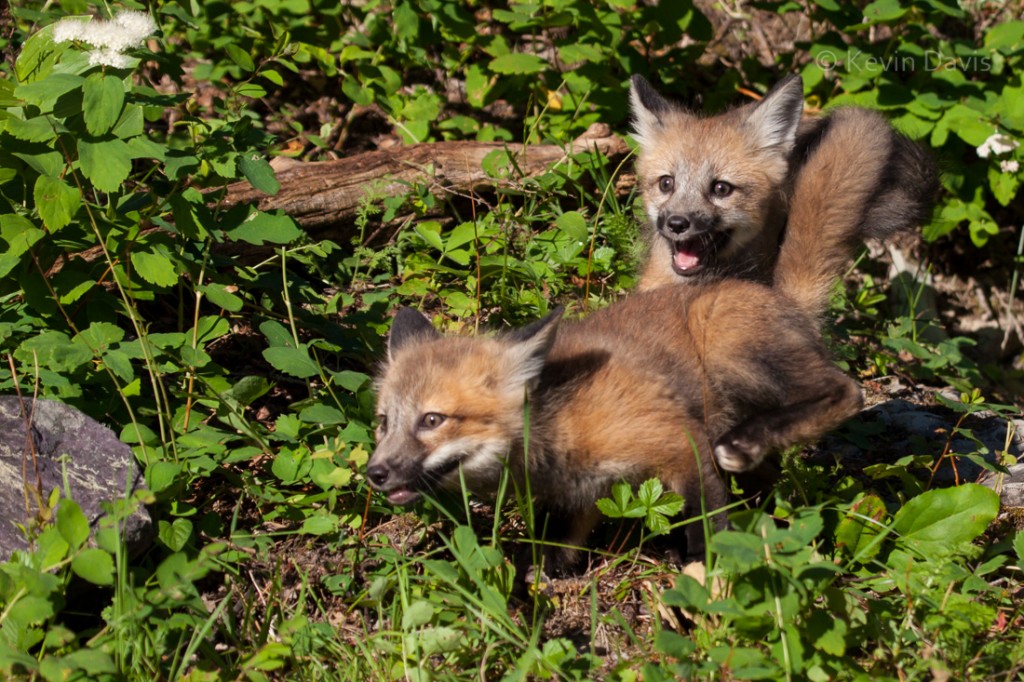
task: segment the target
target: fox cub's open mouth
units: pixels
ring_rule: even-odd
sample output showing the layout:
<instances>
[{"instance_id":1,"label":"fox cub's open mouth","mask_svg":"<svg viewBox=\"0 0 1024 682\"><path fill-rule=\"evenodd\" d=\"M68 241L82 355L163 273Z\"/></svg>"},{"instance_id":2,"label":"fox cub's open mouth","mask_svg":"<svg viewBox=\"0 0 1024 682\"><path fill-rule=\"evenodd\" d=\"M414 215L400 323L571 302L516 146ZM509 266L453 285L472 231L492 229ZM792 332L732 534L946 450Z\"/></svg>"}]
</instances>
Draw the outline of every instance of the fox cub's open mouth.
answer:
<instances>
[{"instance_id":1,"label":"fox cub's open mouth","mask_svg":"<svg viewBox=\"0 0 1024 682\"><path fill-rule=\"evenodd\" d=\"M682 276L691 276L699 273L714 260L715 255L726 246L729 238L728 232L715 231L684 239L675 236L669 237L662 233L669 245L671 253L673 271Z\"/></svg>"}]
</instances>

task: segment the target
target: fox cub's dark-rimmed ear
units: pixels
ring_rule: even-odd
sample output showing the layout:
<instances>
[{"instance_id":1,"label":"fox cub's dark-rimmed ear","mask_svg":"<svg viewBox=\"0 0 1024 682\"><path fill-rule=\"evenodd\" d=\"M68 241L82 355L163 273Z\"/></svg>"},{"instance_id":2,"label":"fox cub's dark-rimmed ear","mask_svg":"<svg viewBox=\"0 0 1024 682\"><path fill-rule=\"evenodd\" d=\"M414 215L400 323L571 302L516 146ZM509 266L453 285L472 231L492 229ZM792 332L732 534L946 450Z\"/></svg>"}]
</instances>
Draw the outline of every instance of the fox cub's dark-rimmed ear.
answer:
<instances>
[{"instance_id":1,"label":"fox cub's dark-rimmed ear","mask_svg":"<svg viewBox=\"0 0 1024 682\"><path fill-rule=\"evenodd\" d=\"M437 338L441 336L433 327L429 321L420 313L412 308L401 307L396 314L391 327L388 340L388 353L391 358L402 347L413 341Z\"/></svg>"},{"instance_id":2,"label":"fox cub's dark-rimmed ear","mask_svg":"<svg viewBox=\"0 0 1024 682\"><path fill-rule=\"evenodd\" d=\"M760 148L778 147L787 153L793 148L804 105L802 80L799 76L791 75L784 79L771 89L760 102L753 106L745 124L752 131L755 144Z\"/></svg>"},{"instance_id":3,"label":"fox cub's dark-rimmed ear","mask_svg":"<svg viewBox=\"0 0 1024 682\"><path fill-rule=\"evenodd\" d=\"M505 388L510 391L521 391L524 386L533 387L538 379L556 338L558 325L564 313L564 307L558 306L543 318L506 334L503 339L507 344L506 349L507 373L504 378Z\"/></svg>"},{"instance_id":4,"label":"fox cub's dark-rimmed ear","mask_svg":"<svg viewBox=\"0 0 1024 682\"><path fill-rule=\"evenodd\" d=\"M663 125L663 117L673 109L674 105L668 100L659 94L643 76L635 75L631 77L630 98L631 108L634 119L634 136L642 146L648 146L650 138L655 130Z\"/></svg>"}]
</instances>

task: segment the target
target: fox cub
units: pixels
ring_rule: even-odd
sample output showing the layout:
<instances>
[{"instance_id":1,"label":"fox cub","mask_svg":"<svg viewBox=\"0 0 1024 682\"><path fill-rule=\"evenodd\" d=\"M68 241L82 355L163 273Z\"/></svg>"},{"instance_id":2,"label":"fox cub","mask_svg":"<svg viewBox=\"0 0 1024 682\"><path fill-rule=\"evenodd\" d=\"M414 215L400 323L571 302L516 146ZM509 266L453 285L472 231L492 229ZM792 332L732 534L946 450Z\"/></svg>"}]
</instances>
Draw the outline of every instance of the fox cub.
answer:
<instances>
[{"instance_id":1,"label":"fox cub","mask_svg":"<svg viewBox=\"0 0 1024 682\"><path fill-rule=\"evenodd\" d=\"M560 322L560 310L523 329L495 337L440 336L418 312L402 308L393 322L386 365L378 383L378 443L366 471L371 484L395 504L410 504L432 489L458 488L461 478L475 494L494 493L506 466L521 489L526 476L539 505L549 514L549 540L580 547L601 517L594 503L618 480L636 484L654 476L685 498L687 517L700 514L702 494L708 510L720 509L727 501L727 490L711 459L728 472L753 469L768 452L821 435L855 413L861 403L859 388L829 361L812 318L769 287L736 280L711 287L668 287L632 295L578 322ZM694 556L703 549L703 529L692 523L687 529L683 553ZM548 558L558 571L573 564L573 551L553 551ZM529 429L524 434L524 396L528 399Z\"/></svg>"},{"instance_id":2,"label":"fox cub","mask_svg":"<svg viewBox=\"0 0 1024 682\"><path fill-rule=\"evenodd\" d=\"M803 82L794 75L782 81L761 100L708 118L694 114L660 96L642 76L633 76L630 97L639 149L637 165L638 183L652 227L650 253L639 284L642 289L674 282L699 282L733 276L771 283L784 231L803 230L801 239L830 240L843 251L869 237L883 238L921 223L927 216L938 187L937 167L918 145L894 131L881 114L862 108L841 108L823 118L803 118ZM851 167L839 176L843 183L835 184L836 173L822 178L807 161L814 158L817 165L844 164L866 152L885 162L862 168ZM833 211L858 210L861 219L842 235L828 234L829 226L847 225L822 214L823 204ZM831 144L826 154L815 152L823 139L838 132L848 145ZM867 187L874 191L871 200L860 206L855 198Z\"/></svg>"}]
</instances>

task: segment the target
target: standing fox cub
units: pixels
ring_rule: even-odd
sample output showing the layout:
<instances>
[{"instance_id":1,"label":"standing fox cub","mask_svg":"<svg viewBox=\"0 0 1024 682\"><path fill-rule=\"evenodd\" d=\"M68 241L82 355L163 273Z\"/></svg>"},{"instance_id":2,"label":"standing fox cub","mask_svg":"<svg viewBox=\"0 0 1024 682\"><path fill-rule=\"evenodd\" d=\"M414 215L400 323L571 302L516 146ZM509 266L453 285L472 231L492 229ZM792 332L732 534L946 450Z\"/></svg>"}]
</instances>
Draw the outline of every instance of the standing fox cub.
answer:
<instances>
[{"instance_id":1,"label":"standing fox cub","mask_svg":"<svg viewBox=\"0 0 1024 682\"><path fill-rule=\"evenodd\" d=\"M878 112L858 108L841 108L824 118L803 118L803 82L794 75L782 81L758 103L749 104L712 117L701 117L661 97L642 76L633 76L630 96L639 151L637 166L638 183L653 230L650 253L640 281L641 290L675 282L698 282L733 277L771 282L786 225L807 215L818 216L820 228L803 233L801 239L825 239L844 251L868 237L883 238L917 225L927 217L938 186L936 167L921 147L896 132ZM850 164L853 157L868 153L885 162L862 168L851 168L841 175L842 184L832 184L833 175L819 176L806 163L816 157L817 163ZM856 211L861 219L852 231L823 213L822 201L834 212ZM817 149L824 138L838 132L850 145L831 144L823 156ZM873 197L862 205L858 199L868 189ZM842 235L828 233L841 225Z\"/></svg>"}]
</instances>

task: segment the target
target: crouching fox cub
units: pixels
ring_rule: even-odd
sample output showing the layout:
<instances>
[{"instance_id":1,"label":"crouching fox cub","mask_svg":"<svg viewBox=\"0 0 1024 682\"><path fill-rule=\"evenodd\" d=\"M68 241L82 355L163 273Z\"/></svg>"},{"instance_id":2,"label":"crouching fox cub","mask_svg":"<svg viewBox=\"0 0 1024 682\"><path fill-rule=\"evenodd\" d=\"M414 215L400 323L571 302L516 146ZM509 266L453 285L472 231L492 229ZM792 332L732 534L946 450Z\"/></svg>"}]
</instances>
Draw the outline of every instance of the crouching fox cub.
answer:
<instances>
[{"instance_id":1,"label":"crouching fox cub","mask_svg":"<svg viewBox=\"0 0 1024 682\"><path fill-rule=\"evenodd\" d=\"M858 386L829 362L813 319L776 291L753 283L734 281L710 288L672 286L632 295L579 322L560 322L560 310L523 329L495 337L440 336L418 312L402 308L393 322L386 366L378 382L378 444L366 470L371 484L395 504L409 504L434 488L458 488L460 479L476 494L494 493L506 466L520 486L528 475L531 490L560 535L549 539L580 547L601 516L594 504L618 480L636 484L654 476L685 498L685 515L700 514L702 494L707 510L719 509L727 502L727 490L713 463L731 472L754 468L768 452L821 435L855 413L862 402ZM686 532L686 550L692 557L703 549L703 529L692 523ZM551 553L556 569L572 563L572 551ZM529 429L524 434L524 395L528 397Z\"/></svg>"},{"instance_id":2,"label":"crouching fox cub","mask_svg":"<svg viewBox=\"0 0 1024 682\"><path fill-rule=\"evenodd\" d=\"M648 261L642 275L639 288L651 288L669 283L709 281L729 276L771 282L783 235L791 233L793 218L801 215L806 239L834 240L828 229L839 225L826 212L851 209L859 212L855 225L842 236L858 244L868 237L883 238L918 225L926 218L938 188L937 170L931 158L917 145L894 130L880 113L860 108L841 108L823 118L804 118L802 81L794 75L782 81L760 101L709 117L698 116L660 96L641 75L633 77L630 97L639 149L637 165L638 183L652 228ZM861 166L852 163L853 158L869 155L883 162ZM844 172L821 174L816 166L839 165ZM873 194L868 202L860 203L859 197L866 188ZM819 149L824 140L832 138L827 150Z\"/></svg>"}]
</instances>

